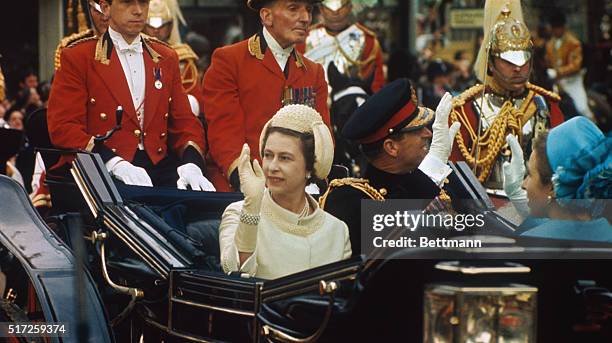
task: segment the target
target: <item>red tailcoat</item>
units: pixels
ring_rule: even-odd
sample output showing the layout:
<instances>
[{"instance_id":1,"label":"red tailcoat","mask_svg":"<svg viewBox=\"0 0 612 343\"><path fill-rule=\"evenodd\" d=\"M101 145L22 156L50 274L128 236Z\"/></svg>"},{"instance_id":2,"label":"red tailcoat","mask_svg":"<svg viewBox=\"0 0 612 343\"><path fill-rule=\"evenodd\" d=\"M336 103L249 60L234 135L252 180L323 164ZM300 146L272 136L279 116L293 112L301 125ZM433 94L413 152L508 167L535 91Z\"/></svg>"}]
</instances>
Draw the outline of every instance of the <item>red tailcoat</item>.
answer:
<instances>
[{"instance_id":1,"label":"red tailcoat","mask_svg":"<svg viewBox=\"0 0 612 343\"><path fill-rule=\"evenodd\" d=\"M108 33L98 38L92 38L77 42L68 48L63 49L61 56L61 67L57 71L53 82L48 105L48 124L50 137L53 144L59 148L92 150L93 146L93 136L105 133L115 126L115 112L118 105L123 107L122 129L118 131L110 138L104 144L119 156L131 162L138 146L140 135L144 135L144 147L151 161L156 164L167 155L170 149L180 158L184 149L190 144L202 153L206 150L202 125L191 112L188 100L181 82L177 55L174 50L159 41L142 37L145 74L144 126L140 127L128 85L119 58ZM155 86L155 78L156 70L162 86L159 90Z\"/></svg>"},{"instance_id":2,"label":"red tailcoat","mask_svg":"<svg viewBox=\"0 0 612 343\"><path fill-rule=\"evenodd\" d=\"M267 48L263 34L259 33L246 40L215 50L212 56L211 63L204 77L203 88L206 121L208 125L208 141L211 155L216 165L209 164L208 172L212 182L219 191L230 191L228 180L237 165L238 158L245 142L249 144L252 158L259 158L259 138L264 125L281 107L282 94L287 87L295 89L310 87L314 90L315 109L320 113L325 123L329 126L330 118L326 101L328 96L327 85L322 67L304 58L294 50L287 62L288 73L286 77L274 58L271 50Z\"/></svg>"}]
</instances>

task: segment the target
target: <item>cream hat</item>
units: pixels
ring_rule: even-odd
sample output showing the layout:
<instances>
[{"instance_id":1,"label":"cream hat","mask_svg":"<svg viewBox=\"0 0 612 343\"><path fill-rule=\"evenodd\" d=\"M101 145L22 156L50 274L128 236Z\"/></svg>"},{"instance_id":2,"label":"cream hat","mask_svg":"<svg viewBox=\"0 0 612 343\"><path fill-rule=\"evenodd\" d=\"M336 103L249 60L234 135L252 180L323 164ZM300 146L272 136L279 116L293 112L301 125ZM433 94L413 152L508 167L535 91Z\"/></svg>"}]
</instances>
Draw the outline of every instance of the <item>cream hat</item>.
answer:
<instances>
[{"instance_id":1,"label":"cream hat","mask_svg":"<svg viewBox=\"0 0 612 343\"><path fill-rule=\"evenodd\" d=\"M269 127L279 127L289 129L297 132L311 134L314 136L314 146L315 154L314 171L314 176L320 179L324 179L328 176L333 162L334 150L334 143L329 129L322 119L321 115L314 109L308 106L299 104L291 104L283 107L268 121L261 132L259 144L260 148L260 156L263 156L264 138Z\"/></svg>"}]
</instances>

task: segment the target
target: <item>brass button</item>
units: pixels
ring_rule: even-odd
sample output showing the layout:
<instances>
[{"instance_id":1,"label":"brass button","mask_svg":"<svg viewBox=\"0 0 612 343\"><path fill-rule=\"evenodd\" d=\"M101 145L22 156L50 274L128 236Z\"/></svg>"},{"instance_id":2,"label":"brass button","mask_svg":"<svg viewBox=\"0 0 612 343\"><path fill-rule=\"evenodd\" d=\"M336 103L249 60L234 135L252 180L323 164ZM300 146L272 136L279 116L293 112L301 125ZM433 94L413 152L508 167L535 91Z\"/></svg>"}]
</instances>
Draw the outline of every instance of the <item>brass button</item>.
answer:
<instances>
[{"instance_id":1,"label":"brass button","mask_svg":"<svg viewBox=\"0 0 612 343\"><path fill-rule=\"evenodd\" d=\"M101 114L100 112L100 119L103 120L107 120L107 114L102 112Z\"/></svg>"},{"instance_id":2,"label":"brass button","mask_svg":"<svg viewBox=\"0 0 612 343\"><path fill-rule=\"evenodd\" d=\"M381 188L379 191L379 192L382 196L386 196L388 193L387 189L385 188Z\"/></svg>"},{"instance_id":3,"label":"brass button","mask_svg":"<svg viewBox=\"0 0 612 343\"><path fill-rule=\"evenodd\" d=\"M95 104L96 103L96 99L92 97L91 99L90 97L90 102L91 104Z\"/></svg>"},{"instance_id":4,"label":"brass button","mask_svg":"<svg viewBox=\"0 0 612 343\"><path fill-rule=\"evenodd\" d=\"M165 138L167 134L164 132L163 131L160 135L161 138Z\"/></svg>"},{"instance_id":5,"label":"brass button","mask_svg":"<svg viewBox=\"0 0 612 343\"><path fill-rule=\"evenodd\" d=\"M110 150L114 153L117 151L115 150L117 149L113 148Z\"/></svg>"},{"instance_id":6,"label":"brass button","mask_svg":"<svg viewBox=\"0 0 612 343\"><path fill-rule=\"evenodd\" d=\"M168 119L168 114L167 112L164 116L164 119Z\"/></svg>"},{"instance_id":7,"label":"brass button","mask_svg":"<svg viewBox=\"0 0 612 343\"><path fill-rule=\"evenodd\" d=\"M157 153L161 154L163 152L163 148L161 147L160 146L157 150Z\"/></svg>"},{"instance_id":8,"label":"brass button","mask_svg":"<svg viewBox=\"0 0 612 343\"><path fill-rule=\"evenodd\" d=\"M135 132L134 133L135 137L139 138L141 134L141 131L137 129L133 131Z\"/></svg>"},{"instance_id":9,"label":"brass button","mask_svg":"<svg viewBox=\"0 0 612 343\"><path fill-rule=\"evenodd\" d=\"M147 136L147 132L144 132L143 135L145 138Z\"/></svg>"},{"instance_id":10,"label":"brass button","mask_svg":"<svg viewBox=\"0 0 612 343\"><path fill-rule=\"evenodd\" d=\"M172 97L169 97L168 100L168 102L171 102L172 101Z\"/></svg>"}]
</instances>

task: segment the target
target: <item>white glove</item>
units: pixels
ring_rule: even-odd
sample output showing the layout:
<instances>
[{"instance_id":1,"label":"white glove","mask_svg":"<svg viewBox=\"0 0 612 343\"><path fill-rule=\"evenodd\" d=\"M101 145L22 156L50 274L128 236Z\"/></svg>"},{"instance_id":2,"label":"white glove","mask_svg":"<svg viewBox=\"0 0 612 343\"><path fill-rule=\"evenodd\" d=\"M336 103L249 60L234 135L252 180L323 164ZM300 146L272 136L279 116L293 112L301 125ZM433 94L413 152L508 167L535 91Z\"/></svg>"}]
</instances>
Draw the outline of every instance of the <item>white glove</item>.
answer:
<instances>
[{"instance_id":1,"label":"white glove","mask_svg":"<svg viewBox=\"0 0 612 343\"><path fill-rule=\"evenodd\" d=\"M529 211L527 203L527 192L522 187L522 185L525 173L525 168L523 151L516 136L508 133L506 140L511 150L511 162L503 162L503 172L504 176L503 183L503 187L506 194L514 205L518 213L523 216L526 217Z\"/></svg>"},{"instance_id":2,"label":"white glove","mask_svg":"<svg viewBox=\"0 0 612 343\"><path fill-rule=\"evenodd\" d=\"M197 100L193 95L189 94L187 94L191 110L193 114L197 117L199 116L200 111L199 104Z\"/></svg>"},{"instance_id":3,"label":"white glove","mask_svg":"<svg viewBox=\"0 0 612 343\"><path fill-rule=\"evenodd\" d=\"M265 187L265 178L262 169L257 159L254 159L251 165L250 156L250 147L245 143L242 150L238 167L241 190L244 195L244 201L243 210L248 213L253 214L259 214L260 209Z\"/></svg>"},{"instance_id":4,"label":"white glove","mask_svg":"<svg viewBox=\"0 0 612 343\"><path fill-rule=\"evenodd\" d=\"M557 78L557 74L558 75L556 70L551 68L548 68L546 71L548 76L551 80L555 80Z\"/></svg>"},{"instance_id":5,"label":"white glove","mask_svg":"<svg viewBox=\"0 0 612 343\"><path fill-rule=\"evenodd\" d=\"M177 181L177 189L187 189L188 184L193 191L216 191L216 190L212 183L208 179L204 177L200 168L196 164L192 163L187 163L183 165L178 167L177 170L179 177Z\"/></svg>"},{"instance_id":6,"label":"white glove","mask_svg":"<svg viewBox=\"0 0 612 343\"><path fill-rule=\"evenodd\" d=\"M123 182L128 185L144 186L153 187L152 182L149 176L144 168L138 167L133 165L129 162L125 160L121 159L115 163L109 163L113 161L111 158L111 161L107 162L106 166L110 174L114 176L119 180Z\"/></svg>"},{"instance_id":7,"label":"white glove","mask_svg":"<svg viewBox=\"0 0 612 343\"><path fill-rule=\"evenodd\" d=\"M447 162L452 150L454 139L461 125L458 121L454 123L449 128L448 123L448 119L452 105L452 96L447 91L440 101L435 112L435 119L433 125L433 133L432 142L429 151L430 154L436 157L445 164Z\"/></svg>"},{"instance_id":8,"label":"white glove","mask_svg":"<svg viewBox=\"0 0 612 343\"><path fill-rule=\"evenodd\" d=\"M237 248L239 252L252 252L255 250L257 238L257 225L259 218L261 203L265 189L265 179L262 168L257 160L250 162L250 149L248 144L244 144L240 157L238 167L241 189L244 195L244 201L239 224L234 239Z\"/></svg>"}]
</instances>

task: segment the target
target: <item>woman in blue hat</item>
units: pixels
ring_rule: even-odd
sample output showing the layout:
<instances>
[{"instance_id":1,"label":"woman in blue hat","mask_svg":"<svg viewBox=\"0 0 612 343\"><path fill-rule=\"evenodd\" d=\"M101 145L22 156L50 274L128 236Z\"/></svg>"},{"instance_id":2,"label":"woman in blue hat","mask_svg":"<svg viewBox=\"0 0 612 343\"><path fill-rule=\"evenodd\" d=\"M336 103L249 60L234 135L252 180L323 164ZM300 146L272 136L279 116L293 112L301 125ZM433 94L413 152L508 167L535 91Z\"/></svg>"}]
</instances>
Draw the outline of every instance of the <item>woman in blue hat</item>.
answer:
<instances>
[{"instance_id":1,"label":"woman in blue hat","mask_svg":"<svg viewBox=\"0 0 612 343\"><path fill-rule=\"evenodd\" d=\"M607 201L612 195L612 137L606 137L598 127L585 117L575 117L536 138L531 155L527 164L527 177L522 178L525 169L522 151L515 136L506 137L513 154L512 162L504 165L505 182L503 187L519 211L530 214L520 227L520 235L572 240L601 241L612 242L612 227L606 218L602 217Z\"/></svg>"}]
</instances>

